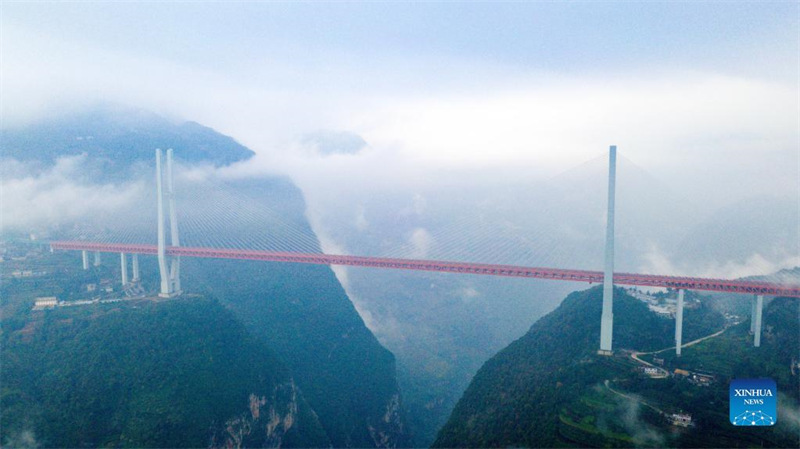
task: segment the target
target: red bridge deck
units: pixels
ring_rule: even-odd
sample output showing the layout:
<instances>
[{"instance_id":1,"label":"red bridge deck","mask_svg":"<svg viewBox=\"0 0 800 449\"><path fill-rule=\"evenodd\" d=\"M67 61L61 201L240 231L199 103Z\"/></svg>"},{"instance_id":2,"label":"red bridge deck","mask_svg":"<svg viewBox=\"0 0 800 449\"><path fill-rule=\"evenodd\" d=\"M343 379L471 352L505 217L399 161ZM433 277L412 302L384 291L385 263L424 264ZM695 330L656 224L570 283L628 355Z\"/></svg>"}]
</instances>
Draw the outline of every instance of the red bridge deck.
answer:
<instances>
[{"instance_id":1,"label":"red bridge deck","mask_svg":"<svg viewBox=\"0 0 800 449\"><path fill-rule=\"evenodd\" d=\"M603 273L599 271L577 270L486 264L423 260L382 258L354 256L263 251L190 247L167 247L166 251L168 255L191 257L254 260L329 265L339 265L429 271L558 280L595 283L603 282ZM788 285L776 283L654 275L623 273L614 273L613 279L615 284L645 286L778 296L800 297L800 285ZM157 246L151 245L109 244L74 241L56 241L51 243L52 249L149 254L157 255Z\"/></svg>"}]
</instances>

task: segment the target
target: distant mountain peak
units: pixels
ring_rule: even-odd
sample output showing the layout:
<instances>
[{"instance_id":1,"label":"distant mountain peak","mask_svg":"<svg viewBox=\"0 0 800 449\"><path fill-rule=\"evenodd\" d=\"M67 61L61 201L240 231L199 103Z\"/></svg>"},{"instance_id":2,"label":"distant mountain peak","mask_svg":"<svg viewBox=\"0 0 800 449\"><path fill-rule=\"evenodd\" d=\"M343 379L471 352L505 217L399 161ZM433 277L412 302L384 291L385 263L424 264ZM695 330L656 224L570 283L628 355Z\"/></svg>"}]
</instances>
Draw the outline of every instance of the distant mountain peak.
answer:
<instances>
[{"instance_id":1,"label":"distant mountain peak","mask_svg":"<svg viewBox=\"0 0 800 449\"><path fill-rule=\"evenodd\" d=\"M155 148L173 148L181 159L193 162L206 162L219 166L226 165L250 158L255 153L233 139L201 124L191 121L176 121L145 110L112 105L104 105L82 111L47 119L28 125L2 131L3 157L26 161L36 160L48 163L59 157L87 153L90 157L114 161L108 168L113 172L121 171L136 162L152 160Z\"/></svg>"}]
</instances>

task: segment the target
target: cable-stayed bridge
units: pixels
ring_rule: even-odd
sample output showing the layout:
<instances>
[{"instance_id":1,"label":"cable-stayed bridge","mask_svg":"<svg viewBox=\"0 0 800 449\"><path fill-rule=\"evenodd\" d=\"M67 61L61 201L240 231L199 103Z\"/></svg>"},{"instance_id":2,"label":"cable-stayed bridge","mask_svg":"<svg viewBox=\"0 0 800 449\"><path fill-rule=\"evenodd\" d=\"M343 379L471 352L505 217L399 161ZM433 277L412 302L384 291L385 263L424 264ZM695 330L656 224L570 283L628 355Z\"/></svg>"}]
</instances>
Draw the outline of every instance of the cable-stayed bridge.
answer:
<instances>
[{"instance_id":1,"label":"cable-stayed bridge","mask_svg":"<svg viewBox=\"0 0 800 449\"><path fill-rule=\"evenodd\" d=\"M672 288L678 290L676 318L676 350L680 355L684 291L688 289L753 295L752 308L752 326L755 346L759 346L763 295L800 297L800 286L772 280L755 281L614 272L614 238L616 163L616 147L610 147L606 212L604 264L604 271L538 267L525 264L479 263L418 256L412 247L393 257L363 256L340 254L326 254L308 226L283 218L281 210L271 210L271 220L264 220L264 210L238 195L219 188L204 189L200 188L187 189L186 198L177 198L173 171L172 151L168 149L164 171L160 149L156 151L156 189L144 187L146 202L157 204L155 217L147 213L153 208L139 208L142 212L129 216L124 226L112 222L101 225L87 223L84 228L75 230L76 239L50 242L53 249L82 251L84 270L89 268L89 252L95 252L95 264L99 263L101 252L119 253L122 267L122 283L128 283L127 255L131 255L133 281L140 277L138 255L154 255L158 257L161 282L159 296L169 297L181 294L180 261L181 257L215 258L366 267L543 279L604 284L603 312L601 318L600 353L610 354L612 347L613 309L613 284ZM460 240L452 235L442 239L442 245L459 249L468 248L476 243ZM187 245L182 243L183 235L178 226L179 220L201 238ZM184 202L189 204L192 213L177 213ZM157 223L156 242L152 242L152 223ZM512 243L509 250L519 250L518 245Z\"/></svg>"},{"instance_id":2,"label":"cable-stayed bridge","mask_svg":"<svg viewBox=\"0 0 800 449\"><path fill-rule=\"evenodd\" d=\"M486 264L414 259L386 258L377 257L255 250L173 246L167 246L164 254L173 257L189 257L252 260L276 262L350 266L439 272L529 278L594 283L603 283L605 274L601 271L579 270L494 264ZM776 296L800 297L800 287L768 282L748 281L614 272L614 284L637 286L643 286ZM50 243L54 249L133 254L158 255L158 245L99 243L76 241L55 241Z\"/></svg>"}]
</instances>

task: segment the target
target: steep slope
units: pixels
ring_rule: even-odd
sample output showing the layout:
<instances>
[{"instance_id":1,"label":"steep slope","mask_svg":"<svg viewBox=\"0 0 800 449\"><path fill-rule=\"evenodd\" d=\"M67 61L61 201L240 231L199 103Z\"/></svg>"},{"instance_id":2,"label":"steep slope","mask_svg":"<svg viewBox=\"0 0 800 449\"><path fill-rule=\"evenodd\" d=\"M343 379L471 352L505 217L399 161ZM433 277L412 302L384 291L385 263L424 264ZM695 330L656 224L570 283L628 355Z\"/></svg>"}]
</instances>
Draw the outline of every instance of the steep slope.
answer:
<instances>
[{"instance_id":1,"label":"steep slope","mask_svg":"<svg viewBox=\"0 0 800 449\"><path fill-rule=\"evenodd\" d=\"M251 332L274 349L291 368L306 396L336 447L390 447L407 444L395 371L395 357L382 346L367 328L329 267L325 266L238 261L192 259L185 261L183 274L186 285L219 298L237 314ZM257 186L247 183L235 186L243 191L258 192L250 199L272 209L281 208L283 220L292 224L293 229L308 228L301 194L286 179L262 180Z\"/></svg>"},{"instance_id":2,"label":"steep slope","mask_svg":"<svg viewBox=\"0 0 800 449\"><path fill-rule=\"evenodd\" d=\"M537 321L525 336L517 340L486 362L476 375L434 443L434 447L493 447L510 445L551 446L555 443L553 432L558 413L558 405L569 392L569 388L555 388L559 382L564 387L568 377L574 382L569 367L592 359L599 339L599 318L601 309L602 291L599 286L589 290L570 294L556 310ZM666 323L662 324L655 315L648 313L646 306L616 289L614 339L617 347L630 347L635 344L646 349L668 344L669 338L665 339ZM634 324L639 320L647 320L648 327L653 329L662 328L662 332L634 332Z\"/></svg>"},{"instance_id":3,"label":"steep slope","mask_svg":"<svg viewBox=\"0 0 800 449\"><path fill-rule=\"evenodd\" d=\"M328 267L188 259L183 262L184 289L189 292L209 292L231 311L259 343L267 347L286 366L318 418L325 433L325 445L365 447L383 447L407 444L393 355L381 346L365 325ZM148 113L115 109L94 111L78 116L42 123L23 129L3 130L3 142L11 148L3 155L46 164L59 155L87 152L90 163L104 167L111 175L103 182L117 182L141 175L144 183L152 183L152 149L172 147L183 162L224 164L248 157L253 153L227 137L196 124L176 124ZM311 232L304 214L305 207L301 193L287 178L266 177L236 182L237 193L263 201L285 221ZM158 277L152 259L140 257L146 285ZM309 437L307 445L317 445L320 440ZM139 169L128 168L139 163Z\"/></svg>"},{"instance_id":4,"label":"steep slope","mask_svg":"<svg viewBox=\"0 0 800 449\"><path fill-rule=\"evenodd\" d=\"M2 442L13 446L26 431L40 444L49 447L81 447L114 446L139 447L181 447L262 445L304 447L330 444L324 431L283 364L248 333L229 311L213 300L192 298L159 303L144 301L133 304L64 308L33 313L23 328L4 327L2 337L3 382L2 391Z\"/></svg>"},{"instance_id":5,"label":"steep slope","mask_svg":"<svg viewBox=\"0 0 800 449\"><path fill-rule=\"evenodd\" d=\"M687 447L709 446L709 442L715 442L717 446L737 447L754 446L777 447L800 447L800 370L797 364L800 360L800 304L796 298L775 298L764 307L762 340L759 348L753 347L753 336L749 334L750 321L746 320L728 330L721 336L684 349L681 358L676 357L673 352L666 352L664 356L666 368L670 370L679 369L712 373L720 380L709 388L698 391L686 389L675 395L663 395L656 391L642 391L654 399L667 404L671 401L683 402L685 408L692 411L699 423L697 431L682 434L676 445ZM778 388L778 413L776 426L744 432L728 424L728 382L734 378L755 378L768 377L775 380Z\"/></svg>"},{"instance_id":6,"label":"steep slope","mask_svg":"<svg viewBox=\"0 0 800 449\"><path fill-rule=\"evenodd\" d=\"M776 300L765 309L765 323L776 334L766 336L762 348L750 348L747 339L748 322L729 329L719 337L685 349L685 355L675 367L711 372L716 376L711 386L698 385L681 376L653 379L645 376L623 348L645 351L671 347L675 323L649 312L644 304L630 297L621 289L615 289L615 357L595 355L598 339L602 292L596 287L569 295L558 309L536 322L527 334L504 349L485 364L475 377L435 442L434 447L569 446L655 446L668 445L700 447L763 445L770 446L792 446L798 441L789 416L775 428L742 434L727 423L727 387L730 376L770 376L776 379L790 407L796 407L797 377L790 374L791 357L798 352L797 303L792 300ZM685 322L685 342L712 333L721 322L719 315L709 307L686 311L700 318ZM673 427L668 421L669 414L686 411L695 417L694 426L685 429ZM658 355L669 359L670 350ZM727 369L720 369L719 363L727 363ZM673 369L668 359L666 367ZM694 357L704 359L701 364ZM743 351L747 356L736 356Z\"/></svg>"}]
</instances>

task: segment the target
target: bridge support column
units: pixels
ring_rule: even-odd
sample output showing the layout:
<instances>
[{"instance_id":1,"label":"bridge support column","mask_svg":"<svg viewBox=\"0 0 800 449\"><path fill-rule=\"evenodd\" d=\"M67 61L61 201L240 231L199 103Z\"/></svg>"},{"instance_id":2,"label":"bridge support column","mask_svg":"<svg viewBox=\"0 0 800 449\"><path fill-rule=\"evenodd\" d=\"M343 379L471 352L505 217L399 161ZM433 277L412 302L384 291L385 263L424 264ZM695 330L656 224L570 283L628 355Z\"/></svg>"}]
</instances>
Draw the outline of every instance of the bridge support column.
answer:
<instances>
[{"instance_id":1,"label":"bridge support column","mask_svg":"<svg viewBox=\"0 0 800 449\"><path fill-rule=\"evenodd\" d=\"M677 356L681 356L682 336L683 319L684 301L684 290L679 288L678 293L676 312L676 324L675 331L676 353Z\"/></svg>"},{"instance_id":2,"label":"bridge support column","mask_svg":"<svg viewBox=\"0 0 800 449\"><path fill-rule=\"evenodd\" d=\"M140 280L140 274L139 265L138 254L134 253L132 255L132 281L136 282Z\"/></svg>"},{"instance_id":3,"label":"bridge support column","mask_svg":"<svg viewBox=\"0 0 800 449\"><path fill-rule=\"evenodd\" d=\"M88 253L86 250L82 250L82 266L83 270L88 270L89 266Z\"/></svg>"},{"instance_id":4,"label":"bridge support column","mask_svg":"<svg viewBox=\"0 0 800 449\"><path fill-rule=\"evenodd\" d=\"M128 279L127 260L125 252L121 253L120 252L121 268L121 278L122 286L126 286L128 283Z\"/></svg>"},{"instance_id":5,"label":"bridge support column","mask_svg":"<svg viewBox=\"0 0 800 449\"><path fill-rule=\"evenodd\" d=\"M603 298L601 322L600 348L598 353L604 355L610 355L612 351L613 329L613 280L614 258L614 227L615 193L616 151L616 146L611 146L609 153L609 170L608 187L607 220L605 254L604 280L603 289Z\"/></svg>"},{"instance_id":6,"label":"bridge support column","mask_svg":"<svg viewBox=\"0 0 800 449\"><path fill-rule=\"evenodd\" d=\"M161 282L159 297L171 297L181 294L179 277L180 271L179 258L166 256L166 232L164 208L164 201L163 174L161 160L161 149L156 149L156 173L158 220L158 259ZM176 214L174 200L172 162L172 152L170 148L167 152L167 186L166 193L168 199L172 246L179 246L179 240Z\"/></svg>"},{"instance_id":7,"label":"bridge support column","mask_svg":"<svg viewBox=\"0 0 800 449\"><path fill-rule=\"evenodd\" d=\"M173 149L168 149L166 153L167 159L167 190L169 214L171 244L174 248L180 246L180 243L174 193L173 160ZM172 290L175 295L182 294L180 276L180 256L172 256L170 267L170 280L172 284Z\"/></svg>"},{"instance_id":8,"label":"bridge support column","mask_svg":"<svg viewBox=\"0 0 800 449\"><path fill-rule=\"evenodd\" d=\"M754 324L753 328L754 340L754 347L760 347L761 339L762 319L763 299L763 295L757 295L754 302L755 306L755 310L753 315L752 320Z\"/></svg>"},{"instance_id":9,"label":"bridge support column","mask_svg":"<svg viewBox=\"0 0 800 449\"><path fill-rule=\"evenodd\" d=\"M99 266L101 263L101 258L99 250L94 253L94 266Z\"/></svg>"},{"instance_id":10,"label":"bridge support column","mask_svg":"<svg viewBox=\"0 0 800 449\"><path fill-rule=\"evenodd\" d=\"M751 297L751 311L750 330L750 334L754 334L755 332L755 326L756 304L756 296Z\"/></svg>"}]
</instances>

